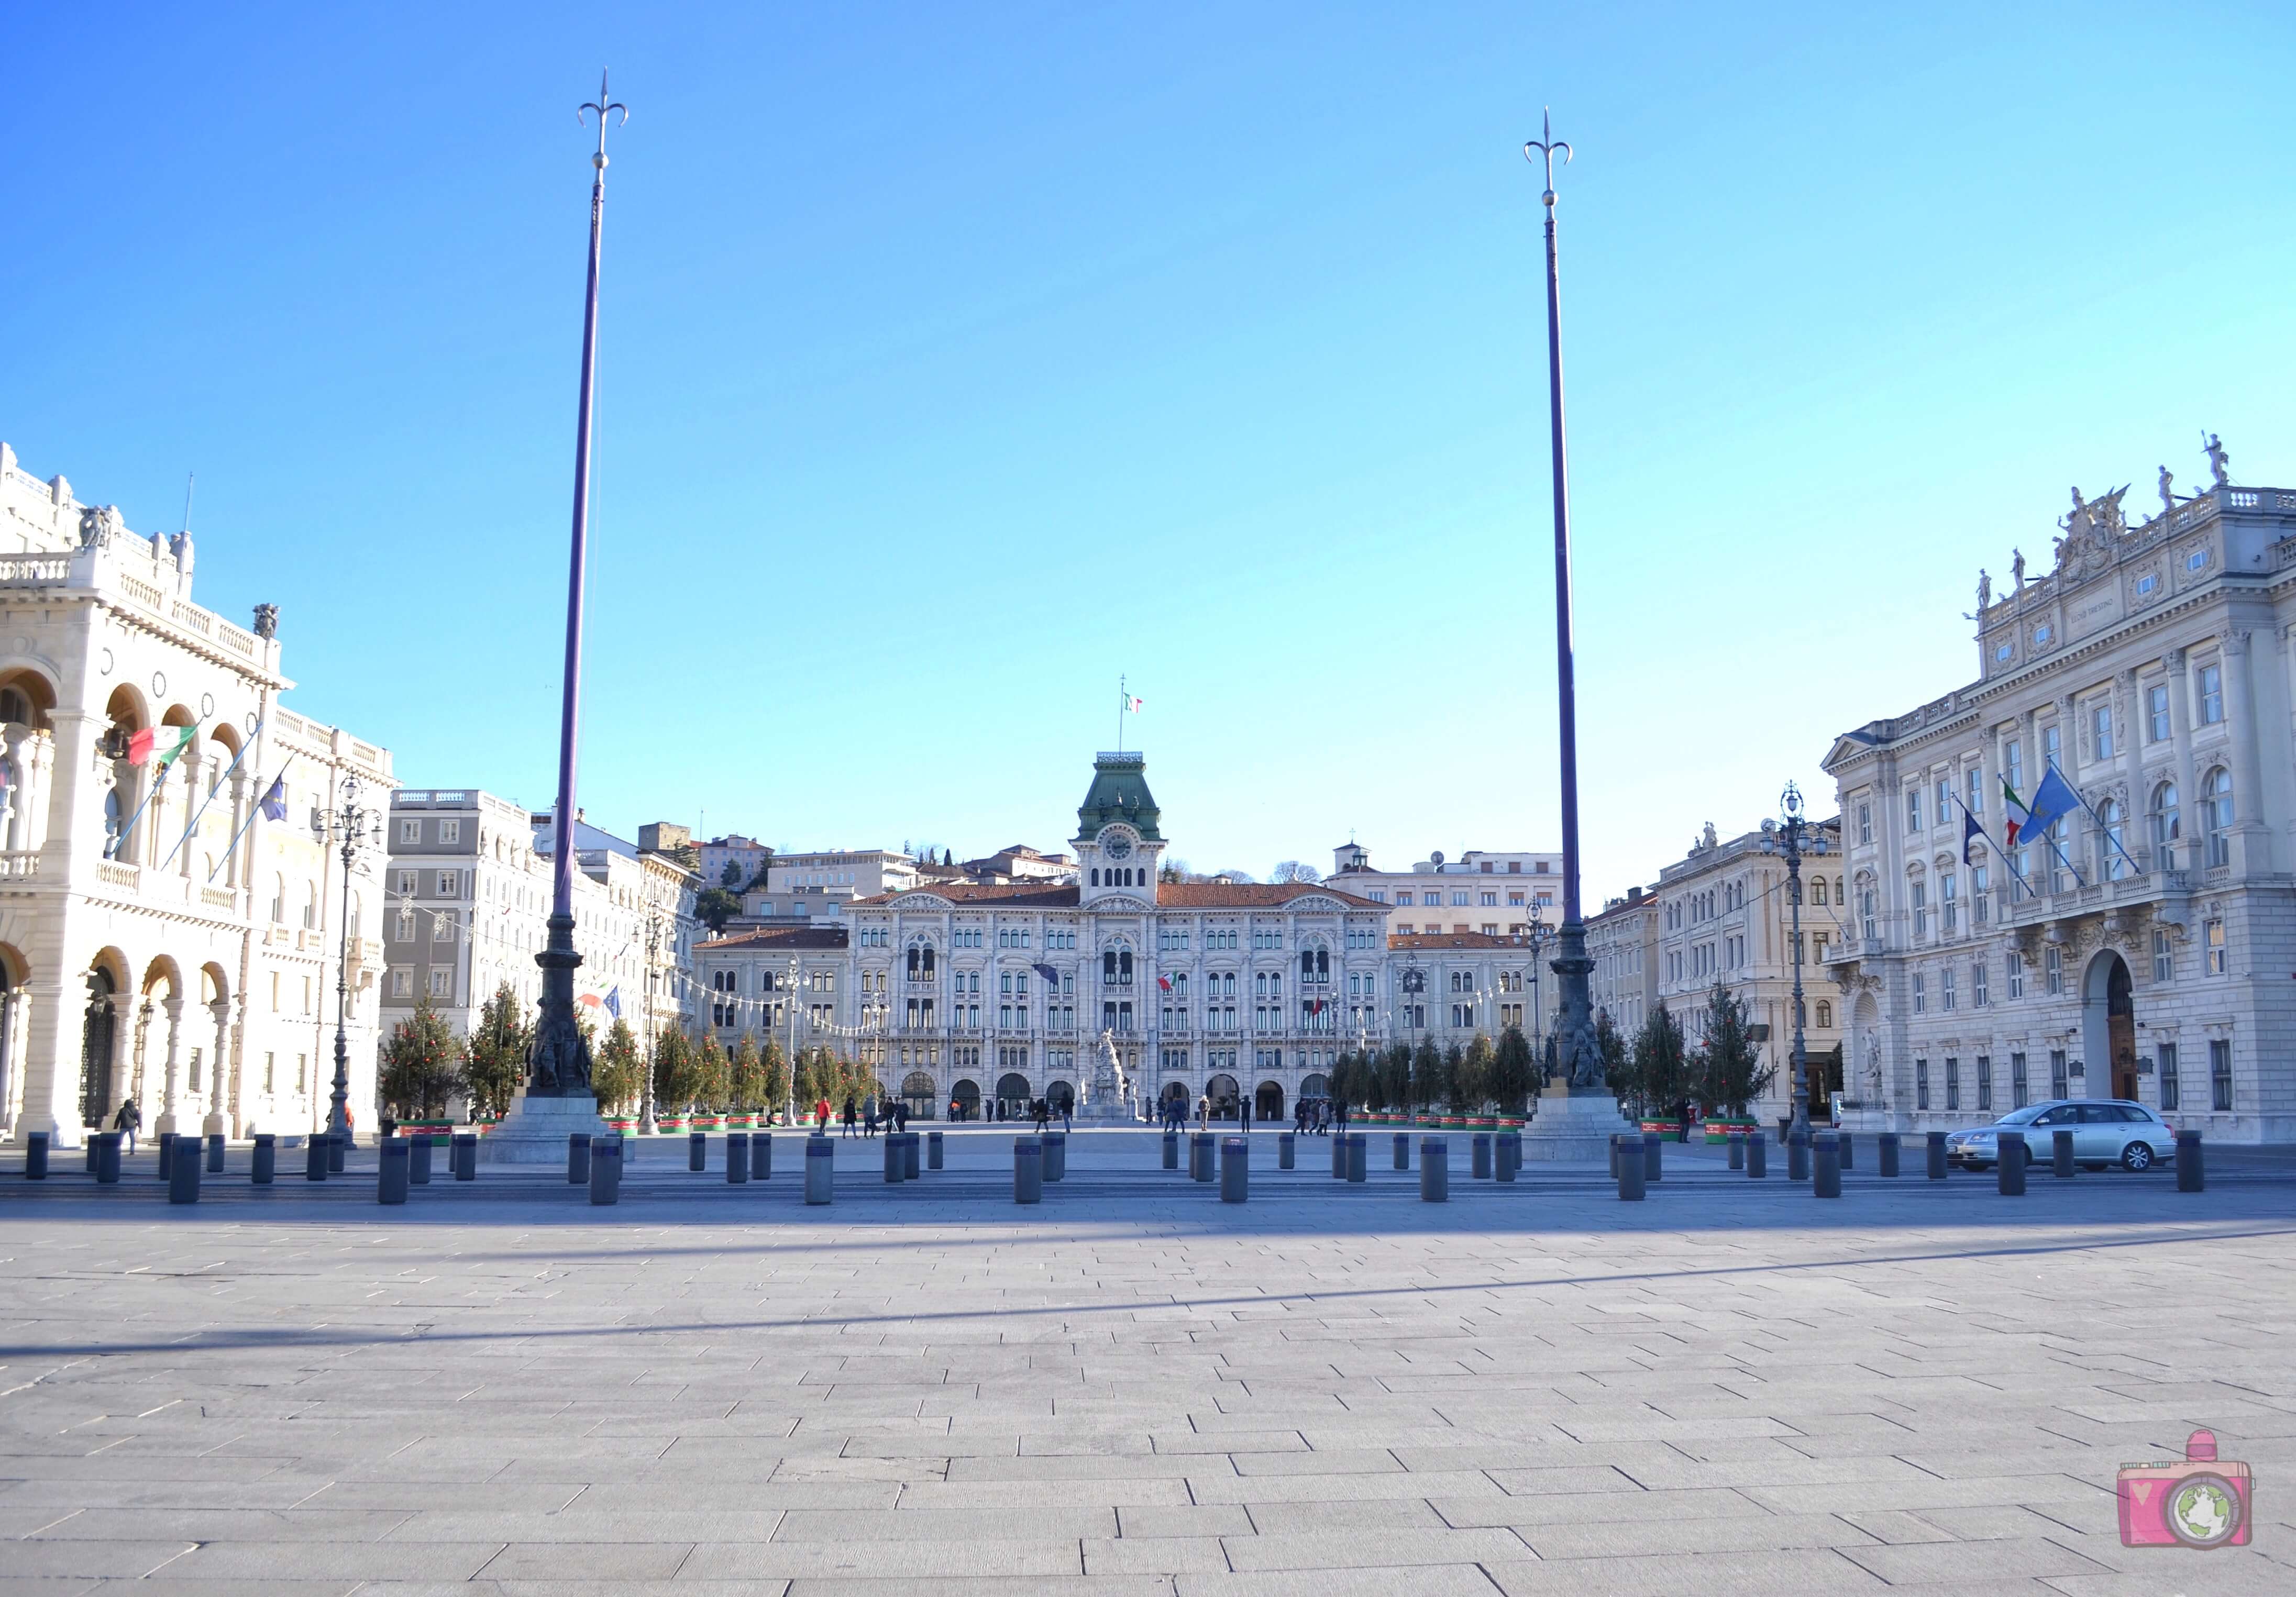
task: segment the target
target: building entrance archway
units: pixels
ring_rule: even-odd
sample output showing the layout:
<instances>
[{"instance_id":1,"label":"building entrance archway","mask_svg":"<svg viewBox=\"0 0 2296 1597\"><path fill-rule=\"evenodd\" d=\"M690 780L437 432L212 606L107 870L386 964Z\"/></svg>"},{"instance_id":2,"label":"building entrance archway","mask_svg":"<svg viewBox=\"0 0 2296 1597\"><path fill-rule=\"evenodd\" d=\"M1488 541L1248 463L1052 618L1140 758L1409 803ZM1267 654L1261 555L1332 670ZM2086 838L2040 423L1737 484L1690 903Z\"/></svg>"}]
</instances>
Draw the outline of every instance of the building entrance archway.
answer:
<instances>
[{"instance_id":1,"label":"building entrance archway","mask_svg":"<svg viewBox=\"0 0 2296 1597\"><path fill-rule=\"evenodd\" d=\"M2081 1028L2087 1091L2135 1102L2138 1093L2132 978L2121 954L2107 948L2092 960L2084 976Z\"/></svg>"},{"instance_id":2,"label":"building entrance archway","mask_svg":"<svg viewBox=\"0 0 2296 1597\"><path fill-rule=\"evenodd\" d=\"M958 1080L954 1085L951 1093L954 1117L960 1120L972 1120L980 1118L980 1093L978 1083L968 1077Z\"/></svg>"},{"instance_id":3,"label":"building entrance archway","mask_svg":"<svg viewBox=\"0 0 2296 1597\"><path fill-rule=\"evenodd\" d=\"M919 1071L908 1073L902 1083L901 1097L911 1118L927 1119L937 1118L939 1098L937 1085L931 1075Z\"/></svg>"},{"instance_id":4,"label":"building entrance archway","mask_svg":"<svg viewBox=\"0 0 2296 1597\"><path fill-rule=\"evenodd\" d=\"M1284 1093L1280 1084L1273 1080L1265 1080L1255 1089L1253 1112L1255 1119L1264 1122L1281 1120L1284 1114Z\"/></svg>"},{"instance_id":5,"label":"building entrance archway","mask_svg":"<svg viewBox=\"0 0 2296 1597\"><path fill-rule=\"evenodd\" d=\"M1210 1113L1213 1119L1233 1118L1236 1117L1240 1102L1240 1090L1236 1078L1231 1075L1222 1073L1212 1076L1207 1085L1204 1095L1209 1099Z\"/></svg>"},{"instance_id":6,"label":"building entrance archway","mask_svg":"<svg viewBox=\"0 0 2296 1597\"><path fill-rule=\"evenodd\" d=\"M1063 1080L1054 1080L1049 1084L1046 1095L1049 1110L1053 1115L1072 1114L1077 1096L1073 1085Z\"/></svg>"},{"instance_id":7,"label":"building entrance archway","mask_svg":"<svg viewBox=\"0 0 2296 1597\"><path fill-rule=\"evenodd\" d=\"M1032 1096L1027 1078L1020 1074L1008 1072L999 1077L996 1087L996 1110L1001 1118L1018 1118L1025 1115Z\"/></svg>"},{"instance_id":8,"label":"building entrance archway","mask_svg":"<svg viewBox=\"0 0 2296 1597\"><path fill-rule=\"evenodd\" d=\"M84 1017L80 1102L82 1126L93 1128L103 1128L112 1107L112 1086L115 1060L118 985L110 970L99 963L87 975L88 1000Z\"/></svg>"}]
</instances>

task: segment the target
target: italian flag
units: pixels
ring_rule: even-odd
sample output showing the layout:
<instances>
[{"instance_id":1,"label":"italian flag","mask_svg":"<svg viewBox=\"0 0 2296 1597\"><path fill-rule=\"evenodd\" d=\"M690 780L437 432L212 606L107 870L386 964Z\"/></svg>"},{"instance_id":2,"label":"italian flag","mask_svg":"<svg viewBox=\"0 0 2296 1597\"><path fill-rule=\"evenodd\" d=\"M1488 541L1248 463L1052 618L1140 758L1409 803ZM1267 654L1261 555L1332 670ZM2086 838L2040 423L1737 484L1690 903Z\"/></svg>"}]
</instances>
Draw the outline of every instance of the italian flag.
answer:
<instances>
[{"instance_id":1,"label":"italian flag","mask_svg":"<svg viewBox=\"0 0 2296 1597\"><path fill-rule=\"evenodd\" d=\"M187 749L196 735L195 727L165 725L135 732L129 740L128 756L131 765L152 764L164 767Z\"/></svg>"},{"instance_id":2,"label":"italian flag","mask_svg":"<svg viewBox=\"0 0 2296 1597\"><path fill-rule=\"evenodd\" d=\"M2002 785L2006 825L2004 848L2014 848L2021 831L2030 821L2030 809L2021 800L2005 777Z\"/></svg>"}]
</instances>

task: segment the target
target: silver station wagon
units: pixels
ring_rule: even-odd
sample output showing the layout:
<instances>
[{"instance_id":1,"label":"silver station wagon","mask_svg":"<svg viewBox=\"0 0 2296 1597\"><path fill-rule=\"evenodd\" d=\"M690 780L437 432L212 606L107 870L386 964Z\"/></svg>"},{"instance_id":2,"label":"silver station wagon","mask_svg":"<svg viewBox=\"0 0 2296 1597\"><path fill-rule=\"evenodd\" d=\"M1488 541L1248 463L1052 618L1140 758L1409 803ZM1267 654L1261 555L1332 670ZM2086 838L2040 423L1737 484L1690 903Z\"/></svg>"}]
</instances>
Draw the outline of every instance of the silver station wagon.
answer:
<instances>
[{"instance_id":1,"label":"silver station wagon","mask_svg":"<svg viewBox=\"0 0 2296 1597\"><path fill-rule=\"evenodd\" d=\"M2150 1108L2134 1102L2116 1100L2059 1100L2030 1106L2008 1113L1990 1126L1949 1133L1947 1141L1948 1161L1972 1169L1987 1169L1998 1163L1998 1137L2005 1130L2025 1134L2027 1162L2052 1158L2055 1130L2071 1129L2075 1160L2087 1169L2101 1170L2116 1162L2131 1172L2141 1172L2174 1155L2175 1134Z\"/></svg>"}]
</instances>

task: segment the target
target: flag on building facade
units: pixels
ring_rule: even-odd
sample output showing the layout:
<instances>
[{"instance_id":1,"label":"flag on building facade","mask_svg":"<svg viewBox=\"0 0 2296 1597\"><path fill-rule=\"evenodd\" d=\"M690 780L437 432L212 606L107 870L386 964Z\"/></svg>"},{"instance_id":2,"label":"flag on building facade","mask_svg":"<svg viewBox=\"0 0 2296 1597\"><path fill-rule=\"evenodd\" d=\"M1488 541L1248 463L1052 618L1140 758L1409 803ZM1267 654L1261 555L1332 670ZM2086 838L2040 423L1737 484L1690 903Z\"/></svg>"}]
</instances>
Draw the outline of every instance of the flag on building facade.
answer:
<instances>
[{"instance_id":1,"label":"flag on building facade","mask_svg":"<svg viewBox=\"0 0 2296 1597\"><path fill-rule=\"evenodd\" d=\"M2020 834L2030 824L2028 809L2005 776L2002 785L2005 817L2005 847L2013 848L2017 846Z\"/></svg>"},{"instance_id":2,"label":"flag on building facade","mask_svg":"<svg viewBox=\"0 0 2296 1597\"><path fill-rule=\"evenodd\" d=\"M163 768L187 750L196 735L195 727L163 725L136 732L129 738L128 758L132 765L155 764Z\"/></svg>"},{"instance_id":3,"label":"flag on building facade","mask_svg":"<svg viewBox=\"0 0 2296 1597\"><path fill-rule=\"evenodd\" d=\"M1964 821L1962 846L1962 859L1964 865L1972 865L1972 852L1973 844L1984 835L1973 814L1964 807Z\"/></svg>"},{"instance_id":4,"label":"flag on building facade","mask_svg":"<svg viewBox=\"0 0 2296 1597\"><path fill-rule=\"evenodd\" d=\"M283 773L269 787L260 802L261 812L265 818L274 821L284 821L286 815L286 798Z\"/></svg>"},{"instance_id":5,"label":"flag on building facade","mask_svg":"<svg viewBox=\"0 0 2296 1597\"><path fill-rule=\"evenodd\" d=\"M1039 974L1053 990L1058 991L1061 974L1054 968L1045 963L1034 963L1030 967L1036 973Z\"/></svg>"},{"instance_id":6,"label":"flag on building facade","mask_svg":"<svg viewBox=\"0 0 2296 1597\"><path fill-rule=\"evenodd\" d=\"M1169 977L1160 974L1157 979L1160 988L1166 993L1173 991L1173 984Z\"/></svg>"},{"instance_id":7,"label":"flag on building facade","mask_svg":"<svg viewBox=\"0 0 2296 1597\"><path fill-rule=\"evenodd\" d=\"M2060 817L2083 807L2083 800L2053 765L2046 774L2028 810L2021 831L2046 832Z\"/></svg>"},{"instance_id":8,"label":"flag on building facade","mask_svg":"<svg viewBox=\"0 0 2296 1597\"><path fill-rule=\"evenodd\" d=\"M621 1018L621 1008L619 994L619 985L610 990L603 1002L604 1008L613 1017L618 1020Z\"/></svg>"}]
</instances>

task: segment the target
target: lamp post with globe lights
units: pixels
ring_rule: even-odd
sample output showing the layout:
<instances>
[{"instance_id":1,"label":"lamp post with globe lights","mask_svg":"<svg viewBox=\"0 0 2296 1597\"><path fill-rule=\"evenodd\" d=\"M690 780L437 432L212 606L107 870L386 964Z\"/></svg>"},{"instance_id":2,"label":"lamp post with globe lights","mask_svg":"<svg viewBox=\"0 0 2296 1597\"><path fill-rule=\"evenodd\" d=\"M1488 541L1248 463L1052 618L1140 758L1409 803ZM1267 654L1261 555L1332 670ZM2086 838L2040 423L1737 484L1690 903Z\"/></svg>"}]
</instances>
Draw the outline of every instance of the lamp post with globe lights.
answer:
<instances>
[{"instance_id":1,"label":"lamp post with globe lights","mask_svg":"<svg viewBox=\"0 0 2296 1597\"><path fill-rule=\"evenodd\" d=\"M343 872L338 979L338 1025L335 1036L334 1061L327 1130L348 1147L352 1138L347 1111L348 1085L348 972L352 935L349 909L351 871L360 847L381 845L384 817L378 808L359 803L360 784L356 777L346 777L340 785L341 803L332 809L314 809L311 824L315 839L324 848L332 839L338 847Z\"/></svg>"},{"instance_id":2,"label":"lamp post with globe lights","mask_svg":"<svg viewBox=\"0 0 2296 1597\"><path fill-rule=\"evenodd\" d=\"M1796 784L1789 781L1781 796L1782 821L1764 823L1763 852L1784 856L1787 867L1792 972L1792 1114L1788 1134L1789 1179L1804 1180L1809 1177L1809 1087L1805 1028L1805 1005L1802 979L1803 943L1800 913L1801 905L1800 864L1804 854L1821 858L1828 852L1824 834L1807 822L1804 802Z\"/></svg>"}]
</instances>

